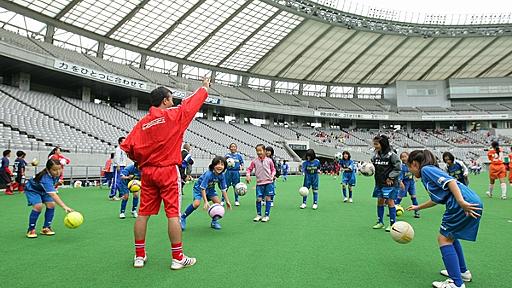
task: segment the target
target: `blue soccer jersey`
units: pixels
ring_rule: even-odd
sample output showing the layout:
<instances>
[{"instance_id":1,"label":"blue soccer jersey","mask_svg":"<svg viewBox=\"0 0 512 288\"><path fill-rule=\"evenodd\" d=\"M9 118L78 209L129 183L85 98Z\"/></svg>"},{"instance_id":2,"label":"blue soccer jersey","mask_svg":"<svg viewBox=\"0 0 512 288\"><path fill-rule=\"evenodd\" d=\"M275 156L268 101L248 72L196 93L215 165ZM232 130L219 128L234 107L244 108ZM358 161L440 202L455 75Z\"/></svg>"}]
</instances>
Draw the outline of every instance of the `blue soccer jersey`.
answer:
<instances>
[{"instance_id":1,"label":"blue soccer jersey","mask_svg":"<svg viewBox=\"0 0 512 288\"><path fill-rule=\"evenodd\" d=\"M288 175L289 171L289 165L285 163L284 163L281 168L282 168L282 173L284 176Z\"/></svg>"},{"instance_id":2,"label":"blue soccer jersey","mask_svg":"<svg viewBox=\"0 0 512 288\"><path fill-rule=\"evenodd\" d=\"M464 163L463 162L459 160L455 160L452 165L448 166L448 164L445 169L445 170L448 174L456 179L460 182L465 185L467 185L465 176L469 175L468 174L468 170Z\"/></svg>"},{"instance_id":3,"label":"blue soccer jersey","mask_svg":"<svg viewBox=\"0 0 512 288\"><path fill-rule=\"evenodd\" d=\"M352 160L347 160L343 159L339 161L340 166L343 171L341 179L342 183L343 184L348 185L355 186L356 182L356 180L357 164ZM345 171L345 169L350 169L349 171Z\"/></svg>"},{"instance_id":4,"label":"blue soccer jersey","mask_svg":"<svg viewBox=\"0 0 512 288\"><path fill-rule=\"evenodd\" d=\"M399 177L400 181L404 182L404 184L408 182L414 182L414 176L406 164L402 163L401 168L401 172Z\"/></svg>"},{"instance_id":5,"label":"blue soccer jersey","mask_svg":"<svg viewBox=\"0 0 512 288\"><path fill-rule=\"evenodd\" d=\"M238 153L229 153L225 155L226 160L230 158L231 158L235 161L235 165L232 167L228 167L228 170L233 171L239 171L242 164L243 166L244 162L243 158L241 154L237 152Z\"/></svg>"},{"instance_id":6,"label":"blue soccer jersey","mask_svg":"<svg viewBox=\"0 0 512 288\"><path fill-rule=\"evenodd\" d=\"M311 161L304 161L302 165L302 170L305 175L304 178L304 187L310 188L310 186L313 190L317 190L319 185L319 173L318 175L321 165L319 159L315 159Z\"/></svg>"},{"instance_id":7,"label":"blue soccer jersey","mask_svg":"<svg viewBox=\"0 0 512 288\"><path fill-rule=\"evenodd\" d=\"M45 173L41 178L39 182L36 182L34 177L31 178L27 183L25 189L26 191L36 193L40 195L44 195L48 193L57 193L55 186L59 181L60 177L59 176L55 177L52 177L49 173Z\"/></svg>"},{"instance_id":8,"label":"blue soccer jersey","mask_svg":"<svg viewBox=\"0 0 512 288\"><path fill-rule=\"evenodd\" d=\"M141 179L141 175L139 169L132 164L128 166L127 166L121 171L121 175L124 176L128 176L132 175L136 176L132 179Z\"/></svg>"},{"instance_id":9,"label":"blue soccer jersey","mask_svg":"<svg viewBox=\"0 0 512 288\"><path fill-rule=\"evenodd\" d=\"M456 181L456 179L452 177L438 167L431 165L421 168L421 174L422 182L430 197L433 202L446 205L446 210L443 216L440 231L441 234L452 239L462 239L472 241L476 240L480 219L466 216L465 212L460 206L447 186L449 182ZM457 181L457 185L461 192L462 196L467 203L477 204L480 208L484 207L478 195L466 186ZM484 211L477 211L480 214Z\"/></svg>"},{"instance_id":10,"label":"blue soccer jersey","mask_svg":"<svg viewBox=\"0 0 512 288\"><path fill-rule=\"evenodd\" d=\"M22 158L18 158L14 161L13 168L13 172L18 174L18 175L22 174L25 169L27 165L27 162Z\"/></svg>"},{"instance_id":11,"label":"blue soccer jersey","mask_svg":"<svg viewBox=\"0 0 512 288\"><path fill-rule=\"evenodd\" d=\"M215 174L215 173L211 171L207 171L201 175L194 185L193 189L194 199L202 200L201 190L203 189L206 190L206 193L208 200L217 195L215 191L216 184L223 192L227 190L227 187L224 173L219 174Z\"/></svg>"}]
</instances>

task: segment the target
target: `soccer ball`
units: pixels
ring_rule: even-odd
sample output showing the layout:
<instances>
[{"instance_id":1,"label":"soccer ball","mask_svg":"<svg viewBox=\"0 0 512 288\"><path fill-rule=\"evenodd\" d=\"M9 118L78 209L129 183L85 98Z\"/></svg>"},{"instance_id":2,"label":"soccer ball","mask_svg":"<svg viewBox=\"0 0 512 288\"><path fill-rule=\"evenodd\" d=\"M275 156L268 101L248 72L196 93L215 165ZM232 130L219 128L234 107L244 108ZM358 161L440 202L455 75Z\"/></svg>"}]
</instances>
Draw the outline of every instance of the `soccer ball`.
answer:
<instances>
[{"instance_id":1,"label":"soccer ball","mask_svg":"<svg viewBox=\"0 0 512 288\"><path fill-rule=\"evenodd\" d=\"M79 181L75 181L73 186L75 187L73 188L78 188L82 187L82 181L78 180Z\"/></svg>"},{"instance_id":2,"label":"soccer ball","mask_svg":"<svg viewBox=\"0 0 512 288\"><path fill-rule=\"evenodd\" d=\"M309 189L305 187L301 187L299 190L299 194L303 197L307 196L309 193Z\"/></svg>"},{"instance_id":3,"label":"soccer ball","mask_svg":"<svg viewBox=\"0 0 512 288\"><path fill-rule=\"evenodd\" d=\"M404 209L401 205L396 205L396 214L397 216L401 216L403 215L405 210Z\"/></svg>"},{"instance_id":4,"label":"soccer ball","mask_svg":"<svg viewBox=\"0 0 512 288\"><path fill-rule=\"evenodd\" d=\"M233 158L229 158L225 161L227 162L227 167L231 168L235 166L235 160Z\"/></svg>"},{"instance_id":5,"label":"soccer ball","mask_svg":"<svg viewBox=\"0 0 512 288\"><path fill-rule=\"evenodd\" d=\"M362 163L360 171L362 175L367 176L373 176L375 172L375 168L373 164L369 162Z\"/></svg>"},{"instance_id":6,"label":"soccer ball","mask_svg":"<svg viewBox=\"0 0 512 288\"><path fill-rule=\"evenodd\" d=\"M399 221L397 222L396 222L392 225L390 233L393 240L397 242L397 243L404 244L408 243L413 240L414 236L414 230L412 226L408 223L404 221Z\"/></svg>"},{"instance_id":7,"label":"soccer ball","mask_svg":"<svg viewBox=\"0 0 512 288\"><path fill-rule=\"evenodd\" d=\"M247 192L247 185L244 183L241 182L235 185L235 189L236 193L240 196L244 196Z\"/></svg>"},{"instance_id":8,"label":"soccer ball","mask_svg":"<svg viewBox=\"0 0 512 288\"><path fill-rule=\"evenodd\" d=\"M60 162L61 165L63 166L67 165L67 163L66 159L61 159Z\"/></svg>"},{"instance_id":9,"label":"soccer ball","mask_svg":"<svg viewBox=\"0 0 512 288\"><path fill-rule=\"evenodd\" d=\"M337 152L334 157L335 157L336 160L342 160L343 158L343 154L341 152Z\"/></svg>"},{"instance_id":10,"label":"soccer ball","mask_svg":"<svg viewBox=\"0 0 512 288\"><path fill-rule=\"evenodd\" d=\"M141 182L138 180L131 180L128 184L128 189L133 193L135 192L139 192L141 189Z\"/></svg>"},{"instance_id":11,"label":"soccer ball","mask_svg":"<svg viewBox=\"0 0 512 288\"><path fill-rule=\"evenodd\" d=\"M38 166L39 164L39 160L36 158L35 158L31 161L31 165L34 166Z\"/></svg>"},{"instance_id":12,"label":"soccer ball","mask_svg":"<svg viewBox=\"0 0 512 288\"><path fill-rule=\"evenodd\" d=\"M78 212L74 211L67 214L64 219L64 224L67 228L74 229L80 226L83 222L83 215Z\"/></svg>"},{"instance_id":13,"label":"soccer ball","mask_svg":"<svg viewBox=\"0 0 512 288\"><path fill-rule=\"evenodd\" d=\"M223 218L225 211L224 207L222 205L218 204L214 204L208 209L208 213L210 217L214 220L217 220Z\"/></svg>"}]
</instances>

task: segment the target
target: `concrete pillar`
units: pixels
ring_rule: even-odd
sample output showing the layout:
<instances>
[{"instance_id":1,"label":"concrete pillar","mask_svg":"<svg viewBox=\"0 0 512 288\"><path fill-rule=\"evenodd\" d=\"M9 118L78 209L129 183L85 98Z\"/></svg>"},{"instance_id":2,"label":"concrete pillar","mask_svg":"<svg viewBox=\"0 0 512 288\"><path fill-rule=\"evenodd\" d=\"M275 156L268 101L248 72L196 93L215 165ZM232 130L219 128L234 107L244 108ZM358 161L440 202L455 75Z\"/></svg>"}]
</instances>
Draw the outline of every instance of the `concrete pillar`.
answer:
<instances>
[{"instance_id":1,"label":"concrete pillar","mask_svg":"<svg viewBox=\"0 0 512 288\"><path fill-rule=\"evenodd\" d=\"M275 92L276 85L276 81L274 80L272 80L271 83L270 91L273 92Z\"/></svg>"},{"instance_id":2,"label":"concrete pillar","mask_svg":"<svg viewBox=\"0 0 512 288\"><path fill-rule=\"evenodd\" d=\"M304 87L303 83L300 83L299 86L299 95L303 95L304 93L303 94L304 90Z\"/></svg>"},{"instance_id":3,"label":"concrete pillar","mask_svg":"<svg viewBox=\"0 0 512 288\"><path fill-rule=\"evenodd\" d=\"M409 130L407 131L412 130L412 124L409 120L409 122L406 122L406 129Z\"/></svg>"},{"instance_id":4,"label":"concrete pillar","mask_svg":"<svg viewBox=\"0 0 512 288\"><path fill-rule=\"evenodd\" d=\"M216 71L212 71L210 78L211 82L214 83L215 83L216 75Z\"/></svg>"},{"instance_id":5,"label":"concrete pillar","mask_svg":"<svg viewBox=\"0 0 512 288\"><path fill-rule=\"evenodd\" d=\"M147 60L147 55L141 54L141 61L139 67L140 68L145 69Z\"/></svg>"},{"instance_id":6,"label":"concrete pillar","mask_svg":"<svg viewBox=\"0 0 512 288\"><path fill-rule=\"evenodd\" d=\"M138 98L134 96L132 96L131 99L131 103L130 103L128 108L131 110L138 110Z\"/></svg>"},{"instance_id":7,"label":"concrete pillar","mask_svg":"<svg viewBox=\"0 0 512 288\"><path fill-rule=\"evenodd\" d=\"M183 65L182 63L178 63L177 74L178 77L182 77L183 75Z\"/></svg>"},{"instance_id":8,"label":"concrete pillar","mask_svg":"<svg viewBox=\"0 0 512 288\"><path fill-rule=\"evenodd\" d=\"M13 75L12 80L12 86L16 87L24 91L30 91L30 85L31 75L27 73L23 72L21 72Z\"/></svg>"},{"instance_id":9,"label":"concrete pillar","mask_svg":"<svg viewBox=\"0 0 512 288\"><path fill-rule=\"evenodd\" d=\"M357 95L359 95L358 91L359 87L354 87L354 93L353 98L356 99L360 97Z\"/></svg>"},{"instance_id":10,"label":"concrete pillar","mask_svg":"<svg viewBox=\"0 0 512 288\"><path fill-rule=\"evenodd\" d=\"M249 78L248 76L242 76L242 83L241 83L243 87L247 87L248 86Z\"/></svg>"},{"instance_id":11,"label":"concrete pillar","mask_svg":"<svg viewBox=\"0 0 512 288\"><path fill-rule=\"evenodd\" d=\"M351 120L351 125L350 123L349 129L355 129L357 126L357 121L355 120Z\"/></svg>"},{"instance_id":12,"label":"concrete pillar","mask_svg":"<svg viewBox=\"0 0 512 288\"><path fill-rule=\"evenodd\" d=\"M53 42L53 38L55 31L55 27L52 25L47 25L47 28L46 33L44 38L44 42L52 44Z\"/></svg>"},{"instance_id":13,"label":"concrete pillar","mask_svg":"<svg viewBox=\"0 0 512 288\"><path fill-rule=\"evenodd\" d=\"M441 125L440 124L442 123L438 122L435 122L435 129L441 129Z\"/></svg>"},{"instance_id":14,"label":"concrete pillar","mask_svg":"<svg viewBox=\"0 0 512 288\"><path fill-rule=\"evenodd\" d=\"M91 88L86 86L83 86L81 90L81 95L82 101L87 102L91 102Z\"/></svg>"},{"instance_id":15,"label":"concrete pillar","mask_svg":"<svg viewBox=\"0 0 512 288\"><path fill-rule=\"evenodd\" d=\"M326 97L330 97L331 91L332 86L331 88L331 86L327 86L326 89Z\"/></svg>"},{"instance_id":16,"label":"concrete pillar","mask_svg":"<svg viewBox=\"0 0 512 288\"><path fill-rule=\"evenodd\" d=\"M238 114L237 118L237 122L240 124L245 124L245 120L244 120L246 116L244 114L240 113L241 114Z\"/></svg>"},{"instance_id":17,"label":"concrete pillar","mask_svg":"<svg viewBox=\"0 0 512 288\"><path fill-rule=\"evenodd\" d=\"M208 108L206 112L207 118L207 120L213 120L213 111L214 113L213 109L209 108Z\"/></svg>"},{"instance_id":18,"label":"concrete pillar","mask_svg":"<svg viewBox=\"0 0 512 288\"><path fill-rule=\"evenodd\" d=\"M103 56L105 48L105 43L103 42L99 42L98 44L97 57L102 58L103 58Z\"/></svg>"}]
</instances>

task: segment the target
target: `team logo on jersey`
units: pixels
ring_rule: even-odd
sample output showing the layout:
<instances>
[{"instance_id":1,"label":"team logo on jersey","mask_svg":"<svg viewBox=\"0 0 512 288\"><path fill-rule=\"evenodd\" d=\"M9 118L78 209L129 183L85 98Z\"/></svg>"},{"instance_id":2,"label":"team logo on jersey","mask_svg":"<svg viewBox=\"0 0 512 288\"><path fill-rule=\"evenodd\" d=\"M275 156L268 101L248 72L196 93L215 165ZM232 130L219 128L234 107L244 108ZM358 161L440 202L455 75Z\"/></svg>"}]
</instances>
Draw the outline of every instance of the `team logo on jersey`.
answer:
<instances>
[{"instance_id":1,"label":"team logo on jersey","mask_svg":"<svg viewBox=\"0 0 512 288\"><path fill-rule=\"evenodd\" d=\"M389 161L382 160L378 160L376 159L374 163L376 165L389 165Z\"/></svg>"},{"instance_id":2,"label":"team logo on jersey","mask_svg":"<svg viewBox=\"0 0 512 288\"><path fill-rule=\"evenodd\" d=\"M441 183L445 182L446 178L445 177L441 177L440 178L439 177L437 181L439 184L443 184Z\"/></svg>"},{"instance_id":3,"label":"team logo on jersey","mask_svg":"<svg viewBox=\"0 0 512 288\"><path fill-rule=\"evenodd\" d=\"M150 122L147 123L142 126L142 130L145 130L152 127L153 126L165 123L165 119L164 117L160 117L155 119Z\"/></svg>"}]
</instances>

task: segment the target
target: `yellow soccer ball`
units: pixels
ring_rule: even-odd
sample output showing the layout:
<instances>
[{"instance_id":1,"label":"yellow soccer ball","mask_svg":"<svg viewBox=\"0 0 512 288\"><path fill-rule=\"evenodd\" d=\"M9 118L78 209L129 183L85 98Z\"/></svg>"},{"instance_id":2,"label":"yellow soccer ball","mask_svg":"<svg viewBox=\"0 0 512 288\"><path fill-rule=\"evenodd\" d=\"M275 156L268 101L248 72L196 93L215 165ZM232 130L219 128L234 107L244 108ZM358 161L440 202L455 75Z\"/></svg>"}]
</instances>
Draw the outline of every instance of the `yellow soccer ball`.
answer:
<instances>
[{"instance_id":1,"label":"yellow soccer ball","mask_svg":"<svg viewBox=\"0 0 512 288\"><path fill-rule=\"evenodd\" d=\"M74 229L79 227L83 222L83 217L81 213L75 211L67 214L64 219L64 224L67 228Z\"/></svg>"},{"instance_id":2,"label":"yellow soccer ball","mask_svg":"<svg viewBox=\"0 0 512 288\"><path fill-rule=\"evenodd\" d=\"M401 205L396 205L396 215L399 217L403 215L405 210L404 209Z\"/></svg>"},{"instance_id":3,"label":"yellow soccer ball","mask_svg":"<svg viewBox=\"0 0 512 288\"><path fill-rule=\"evenodd\" d=\"M131 180L128 184L128 189L133 193L135 192L139 192L141 189L141 182L138 180Z\"/></svg>"},{"instance_id":4,"label":"yellow soccer ball","mask_svg":"<svg viewBox=\"0 0 512 288\"><path fill-rule=\"evenodd\" d=\"M38 166L39 164L39 160L36 158L34 158L31 162L30 164L33 166Z\"/></svg>"}]
</instances>

